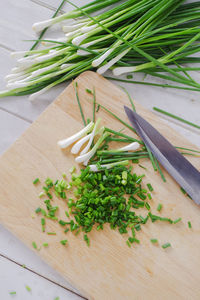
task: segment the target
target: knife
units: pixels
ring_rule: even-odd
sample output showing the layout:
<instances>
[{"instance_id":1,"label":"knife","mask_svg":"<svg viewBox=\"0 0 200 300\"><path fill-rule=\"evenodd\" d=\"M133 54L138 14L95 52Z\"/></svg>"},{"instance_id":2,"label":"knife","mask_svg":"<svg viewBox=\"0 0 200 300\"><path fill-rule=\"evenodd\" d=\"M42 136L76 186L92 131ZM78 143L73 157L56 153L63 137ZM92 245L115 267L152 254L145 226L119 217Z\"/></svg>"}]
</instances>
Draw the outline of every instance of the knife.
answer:
<instances>
[{"instance_id":1,"label":"knife","mask_svg":"<svg viewBox=\"0 0 200 300\"><path fill-rule=\"evenodd\" d=\"M200 204L200 173L183 155L179 153L173 145L157 131L154 127L135 112L128 108L129 107L124 106L125 111L128 117L131 124L135 129L137 133L142 139L146 146L150 149L153 154L168 172L179 184L197 204Z\"/></svg>"}]
</instances>

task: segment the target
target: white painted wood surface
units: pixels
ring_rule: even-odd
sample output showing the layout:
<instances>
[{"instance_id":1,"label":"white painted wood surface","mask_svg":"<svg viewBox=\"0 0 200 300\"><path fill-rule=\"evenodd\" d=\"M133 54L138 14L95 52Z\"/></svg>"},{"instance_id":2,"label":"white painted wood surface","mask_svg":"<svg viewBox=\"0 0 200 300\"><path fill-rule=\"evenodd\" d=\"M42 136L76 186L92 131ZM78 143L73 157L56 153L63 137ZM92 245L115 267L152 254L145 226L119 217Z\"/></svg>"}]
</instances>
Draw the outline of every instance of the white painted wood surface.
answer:
<instances>
[{"instance_id":1,"label":"white painted wood surface","mask_svg":"<svg viewBox=\"0 0 200 300\"><path fill-rule=\"evenodd\" d=\"M43 262L10 233L0 225L0 299L4 300L11 299L15 299L24 300L28 299L41 300L52 300L56 297L60 297L60 300L65 299L82 299L73 293L74 289L58 274ZM15 63L10 57L10 52L14 50L19 50L28 49L31 43L23 40L36 38L31 28L32 24L36 21L42 20L51 17L51 16L60 3L60 0L9 0L0 2L0 89L5 89L5 84L3 78L7 75ZM66 84L62 84L41 97L33 104L29 102L27 96L21 97L11 97L0 100L0 154L4 152L21 134L54 99L62 91ZM153 106L157 106L187 119L195 123L200 124L200 94L193 92L189 92L143 86L136 85L120 84L126 87L135 100L151 110ZM184 126L177 122L172 122L172 120L165 119L171 126L181 133L198 146L200 146L200 137L199 130L195 130L188 126ZM73 0L77 5L81 5L87 2L87 0ZM51 36L56 36L56 28L47 34ZM32 289L31 293L26 292L25 285L29 285ZM193 75L200 82L200 73L195 72ZM10 296L9 291L17 291L16 295ZM69 4L65 4L64 10L71 9ZM29 270L23 268L18 265L25 264ZM140 75L135 76L136 81ZM72 292L65 290L69 288ZM47 279L40 277L45 276Z\"/></svg>"}]
</instances>

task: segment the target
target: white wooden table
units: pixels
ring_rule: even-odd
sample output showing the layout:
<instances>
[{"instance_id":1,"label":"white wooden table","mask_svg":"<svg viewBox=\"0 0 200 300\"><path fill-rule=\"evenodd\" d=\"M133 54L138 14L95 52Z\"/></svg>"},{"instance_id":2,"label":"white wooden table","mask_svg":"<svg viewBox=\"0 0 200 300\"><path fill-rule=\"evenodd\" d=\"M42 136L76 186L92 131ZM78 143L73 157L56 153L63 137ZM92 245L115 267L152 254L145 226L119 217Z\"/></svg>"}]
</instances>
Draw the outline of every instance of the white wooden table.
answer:
<instances>
[{"instance_id":1,"label":"white wooden table","mask_svg":"<svg viewBox=\"0 0 200 300\"><path fill-rule=\"evenodd\" d=\"M77 291L58 274L46 264L2 226L0 224L0 299L5 300L14 298L20 300L33 299L52 300L59 296L62 299L81 299L81 294ZM5 1L0 1L0 88L4 90L5 86L4 77L8 74L15 63L10 56L10 52L16 50L27 50L32 44L24 40L35 38L31 28L32 24L37 21L50 18L60 3L60 0L7 0ZM66 86L66 83L60 86L55 88L48 93L40 97L40 99L32 104L28 100L28 96L20 97L12 97L0 99L0 155L17 139ZM135 99L146 107L150 109L154 106L164 109L187 119L195 123L200 124L200 93L173 90L136 85L120 84L125 87ZM200 131L173 121L168 119L166 121L179 132L185 136L195 144L200 146ZM193 76L200 82L200 73L195 72ZM87 1L80 0L73 1L78 5L81 5ZM25 287L26 285L30 286L32 290L29 294ZM56 32L49 32L47 36L55 36ZM17 295L9 295L10 291L16 291ZM69 9L69 5L65 4L63 11ZM24 264L26 268L22 267Z\"/></svg>"}]
</instances>

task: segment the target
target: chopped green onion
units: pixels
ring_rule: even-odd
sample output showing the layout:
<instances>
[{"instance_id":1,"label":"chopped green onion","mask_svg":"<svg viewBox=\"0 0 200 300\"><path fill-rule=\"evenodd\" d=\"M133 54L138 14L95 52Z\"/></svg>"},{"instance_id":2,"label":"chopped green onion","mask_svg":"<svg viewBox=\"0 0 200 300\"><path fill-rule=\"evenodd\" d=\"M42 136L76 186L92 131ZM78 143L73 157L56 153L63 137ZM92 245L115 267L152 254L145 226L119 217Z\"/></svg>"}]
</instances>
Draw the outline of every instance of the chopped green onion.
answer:
<instances>
[{"instance_id":1,"label":"chopped green onion","mask_svg":"<svg viewBox=\"0 0 200 300\"><path fill-rule=\"evenodd\" d=\"M151 209L149 204L148 203L147 201L145 204L145 208L146 206L147 210L150 210Z\"/></svg>"},{"instance_id":2,"label":"chopped green onion","mask_svg":"<svg viewBox=\"0 0 200 300\"><path fill-rule=\"evenodd\" d=\"M31 292L31 288L27 285L25 287L28 292Z\"/></svg>"},{"instance_id":3,"label":"chopped green onion","mask_svg":"<svg viewBox=\"0 0 200 300\"><path fill-rule=\"evenodd\" d=\"M160 212L163 206L160 202L157 207L157 211L159 211Z\"/></svg>"},{"instance_id":4,"label":"chopped green onion","mask_svg":"<svg viewBox=\"0 0 200 300\"><path fill-rule=\"evenodd\" d=\"M188 221L188 226L191 230L192 226L192 225L190 221Z\"/></svg>"},{"instance_id":5,"label":"chopped green onion","mask_svg":"<svg viewBox=\"0 0 200 300\"><path fill-rule=\"evenodd\" d=\"M85 91L90 94L93 94L91 90L87 88L86 89Z\"/></svg>"},{"instance_id":6,"label":"chopped green onion","mask_svg":"<svg viewBox=\"0 0 200 300\"><path fill-rule=\"evenodd\" d=\"M40 182L39 178L36 178L33 182L34 185L38 183L39 182Z\"/></svg>"},{"instance_id":7,"label":"chopped green onion","mask_svg":"<svg viewBox=\"0 0 200 300\"><path fill-rule=\"evenodd\" d=\"M43 243L43 247L45 247L45 248L49 246L49 244L47 243Z\"/></svg>"},{"instance_id":8,"label":"chopped green onion","mask_svg":"<svg viewBox=\"0 0 200 300\"><path fill-rule=\"evenodd\" d=\"M90 241L87 235L88 234L84 234L84 239L88 247L89 245L90 247Z\"/></svg>"},{"instance_id":9,"label":"chopped green onion","mask_svg":"<svg viewBox=\"0 0 200 300\"><path fill-rule=\"evenodd\" d=\"M175 220L174 221L173 223L175 224L181 221L182 219L183 218L179 218Z\"/></svg>"},{"instance_id":10,"label":"chopped green onion","mask_svg":"<svg viewBox=\"0 0 200 300\"><path fill-rule=\"evenodd\" d=\"M32 244L33 248L36 249L37 249L37 245L36 242L33 241Z\"/></svg>"},{"instance_id":11,"label":"chopped green onion","mask_svg":"<svg viewBox=\"0 0 200 300\"><path fill-rule=\"evenodd\" d=\"M126 243L129 248L131 248L131 245L128 239L126 242Z\"/></svg>"},{"instance_id":12,"label":"chopped green onion","mask_svg":"<svg viewBox=\"0 0 200 300\"><path fill-rule=\"evenodd\" d=\"M59 242L63 245L66 245L68 241L66 240L62 240Z\"/></svg>"},{"instance_id":13,"label":"chopped green onion","mask_svg":"<svg viewBox=\"0 0 200 300\"><path fill-rule=\"evenodd\" d=\"M150 239L151 243L156 244L154 243L158 243L158 240L156 239Z\"/></svg>"},{"instance_id":14,"label":"chopped green onion","mask_svg":"<svg viewBox=\"0 0 200 300\"><path fill-rule=\"evenodd\" d=\"M163 250L164 249L165 249L172 246L171 245L169 242L162 245Z\"/></svg>"},{"instance_id":15,"label":"chopped green onion","mask_svg":"<svg viewBox=\"0 0 200 300\"><path fill-rule=\"evenodd\" d=\"M16 291L12 291L8 293L11 295L16 295Z\"/></svg>"},{"instance_id":16,"label":"chopped green onion","mask_svg":"<svg viewBox=\"0 0 200 300\"><path fill-rule=\"evenodd\" d=\"M47 232L48 235L56 235L56 233L54 232Z\"/></svg>"},{"instance_id":17,"label":"chopped green onion","mask_svg":"<svg viewBox=\"0 0 200 300\"><path fill-rule=\"evenodd\" d=\"M78 84L76 81L73 85L75 90L76 97L78 104L81 115L83 122L84 126L86 126L86 123L82 108L79 97L78 92L78 88L77 90L78 86Z\"/></svg>"},{"instance_id":18,"label":"chopped green onion","mask_svg":"<svg viewBox=\"0 0 200 300\"><path fill-rule=\"evenodd\" d=\"M148 182L147 186L150 192L152 192L154 190L151 184L149 183Z\"/></svg>"},{"instance_id":19,"label":"chopped green onion","mask_svg":"<svg viewBox=\"0 0 200 300\"><path fill-rule=\"evenodd\" d=\"M35 214L36 212L37 214L41 212L41 208L39 207L35 210Z\"/></svg>"}]
</instances>

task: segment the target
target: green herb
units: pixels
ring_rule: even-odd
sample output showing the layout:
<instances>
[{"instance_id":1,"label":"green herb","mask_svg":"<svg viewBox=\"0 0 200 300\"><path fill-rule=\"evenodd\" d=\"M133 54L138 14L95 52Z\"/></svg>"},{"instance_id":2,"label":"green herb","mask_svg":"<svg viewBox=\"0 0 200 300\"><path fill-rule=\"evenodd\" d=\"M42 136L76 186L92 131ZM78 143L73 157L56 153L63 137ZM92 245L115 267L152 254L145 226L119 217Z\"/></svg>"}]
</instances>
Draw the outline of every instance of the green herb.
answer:
<instances>
[{"instance_id":1,"label":"green herb","mask_svg":"<svg viewBox=\"0 0 200 300\"><path fill-rule=\"evenodd\" d=\"M172 246L171 245L170 243L166 243L162 245L162 248L165 249Z\"/></svg>"},{"instance_id":2,"label":"green herb","mask_svg":"<svg viewBox=\"0 0 200 300\"><path fill-rule=\"evenodd\" d=\"M131 245L128 239L126 242L126 243L129 248L131 248Z\"/></svg>"},{"instance_id":3,"label":"green herb","mask_svg":"<svg viewBox=\"0 0 200 300\"><path fill-rule=\"evenodd\" d=\"M16 291L12 291L8 293L11 295L16 295Z\"/></svg>"},{"instance_id":4,"label":"green herb","mask_svg":"<svg viewBox=\"0 0 200 300\"><path fill-rule=\"evenodd\" d=\"M48 235L56 235L56 233L54 232L47 232Z\"/></svg>"},{"instance_id":5,"label":"green herb","mask_svg":"<svg viewBox=\"0 0 200 300\"><path fill-rule=\"evenodd\" d=\"M62 240L59 242L63 245L66 245L68 241L66 240Z\"/></svg>"},{"instance_id":6,"label":"green herb","mask_svg":"<svg viewBox=\"0 0 200 300\"><path fill-rule=\"evenodd\" d=\"M95 122L95 118L96 104L96 93L94 88L93 91L93 122Z\"/></svg>"},{"instance_id":7,"label":"green herb","mask_svg":"<svg viewBox=\"0 0 200 300\"><path fill-rule=\"evenodd\" d=\"M134 77L131 75L127 75L126 78L128 79L132 79Z\"/></svg>"},{"instance_id":8,"label":"green herb","mask_svg":"<svg viewBox=\"0 0 200 300\"><path fill-rule=\"evenodd\" d=\"M82 108L79 97L78 92L78 88L77 90L78 86L78 84L76 81L73 85L75 90L76 97L78 104L81 115L83 122L84 126L86 126L86 123Z\"/></svg>"},{"instance_id":9,"label":"green herb","mask_svg":"<svg viewBox=\"0 0 200 300\"><path fill-rule=\"evenodd\" d=\"M49 246L49 244L47 243L43 243L43 247L45 247L45 248Z\"/></svg>"},{"instance_id":10,"label":"green herb","mask_svg":"<svg viewBox=\"0 0 200 300\"><path fill-rule=\"evenodd\" d=\"M35 210L35 214L36 212L37 214L41 212L41 208L39 207Z\"/></svg>"},{"instance_id":11,"label":"green herb","mask_svg":"<svg viewBox=\"0 0 200 300\"><path fill-rule=\"evenodd\" d=\"M170 117L184 123L194 127L200 129L200 125L195 124L182 118L170 113L156 107L153 107L154 110Z\"/></svg>"},{"instance_id":12,"label":"green herb","mask_svg":"<svg viewBox=\"0 0 200 300\"><path fill-rule=\"evenodd\" d=\"M90 241L87 235L88 234L84 234L84 239L88 247L89 245L90 247Z\"/></svg>"},{"instance_id":13,"label":"green herb","mask_svg":"<svg viewBox=\"0 0 200 300\"><path fill-rule=\"evenodd\" d=\"M163 206L160 202L157 207L157 211L159 211L160 212L162 208L162 206Z\"/></svg>"},{"instance_id":14,"label":"green herb","mask_svg":"<svg viewBox=\"0 0 200 300\"><path fill-rule=\"evenodd\" d=\"M65 213L65 214L69 219L69 214L66 210Z\"/></svg>"},{"instance_id":15,"label":"green herb","mask_svg":"<svg viewBox=\"0 0 200 300\"><path fill-rule=\"evenodd\" d=\"M152 197L150 193L148 193L147 196L149 199L150 201L152 198Z\"/></svg>"},{"instance_id":16,"label":"green herb","mask_svg":"<svg viewBox=\"0 0 200 300\"><path fill-rule=\"evenodd\" d=\"M45 230L45 223L46 223L44 218L41 218L42 231L44 232Z\"/></svg>"},{"instance_id":17,"label":"green herb","mask_svg":"<svg viewBox=\"0 0 200 300\"><path fill-rule=\"evenodd\" d=\"M138 164L139 166L140 167L146 170L148 169L140 164Z\"/></svg>"},{"instance_id":18,"label":"green herb","mask_svg":"<svg viewBox=\"0 0 200 300\"><path fill-rule=\"evenodd\" d=\"M40 192L39 197L40 198L46 195L45 194L44 192Z\"/></svg>"},{"instance_id":19,"label":"green herb","mask_svg":"<svg viewBox=\"0 0 200 300\"><path fill-rule=\"evenodd\" d=\"M31 288L27 285L25 287L28 292L31 292Z\"/></svg>"},{"instance_id":20,"label":"green herb","mask_svg":"<svg viewBox=\"0 0 200 300\"><path fill-rule=\"evenodd\" d=\"M36 242L33 241L32 244L33 248L36 249L37 249L37 245Z\"/></svg>"},{"instance_id":21,"label":"green herb","mask_svg":"<svg viewBox=\"0 0 200 300\"><path fill-rule=\"evenodd\" d=\"M136 111L135 106L133 102L133 100L127 90L123 87L123 89L126 93L128 97L133 110L134 111Z\"/></svg>"},{"instance_id":22,"label":"green herb","mask_svg":"<svg viewBox=\"0 0 200 300\"><path fill-rule=\"evenodd\" d=\"M33 182L34 185L38 183L39 182L40 182L39 178L36 178Z\"/></svg>"},{"instance_id":23,"label":"green herb","mask_svg":"<svg viewBox=\"0 0 200 300\"><path fill-rule=\"evenodd\" d=\"M173 223L175 224L181 221L182 219L183 218L179 218L175 220L174 221Z\"/></svg>"},{"instance_id":24,"label":"green herb","mask_svg":"<svg viewBox=\"0 0 200 300\"><path fill-rule=\"evenodd\" d=\"M69 223L62 220L59 220L59 224L62 226L64 226Z\"/></svg>"},{"instance_id":25,"label":"green herb","mask_svg":"<svg viewBox=\"0 0 200 300\"><path fill-rule=\"evenodd\" d=\"M156 244L154 243L158 243L158 240L156 239L150 239L151 243Z\"/></svg>"},{"instance_id":26,"label":"green herb","mask_svg":"<svg viewBox=\"0 0 200 300\"><path fill-rule=\"evenodd\" d=\"M86 87L86 92L90 94L93 94L91 90L87 88Z\"/></svg>"},{"instance_id":27,"label":"green herb","mask_svg":"<svg viewBox=\"0 0 200 300\"><path fill-rule=\"evenodd\" d=\"M192 226L192 225L190 221L188 221L188 226L191 230Z\"/></svg>"},{"instance_id":28,"label":"green herb","mask_svg":"<svg viewBox=\"0 0 200 300\"><path fill-rule=\"evenodd\" d=\"M146 206L147 210L150 210L151 209L149 204L148 203L147 201L145 204L145 208Z\"/></svg>"},{"instance_id":29,"label":"green herb","mask_svg":"<svg viewBox=\"0 0 200 300\"><path fill-rule=\"evenodd\" d=\"M53 299L55 300L59 300L61 298L57 297L55 298Z\"/></svg>"},{"instance_id":30,"label":"green herb","mask_svg":"<svg viewBox=\"0 0 200 300\"><path fill-rule=\"evenodd\" d=\"M154 190L151 184L149 183L148 182L147 186L150 192L152 192Z\"/></svg>"}]
</instances>

